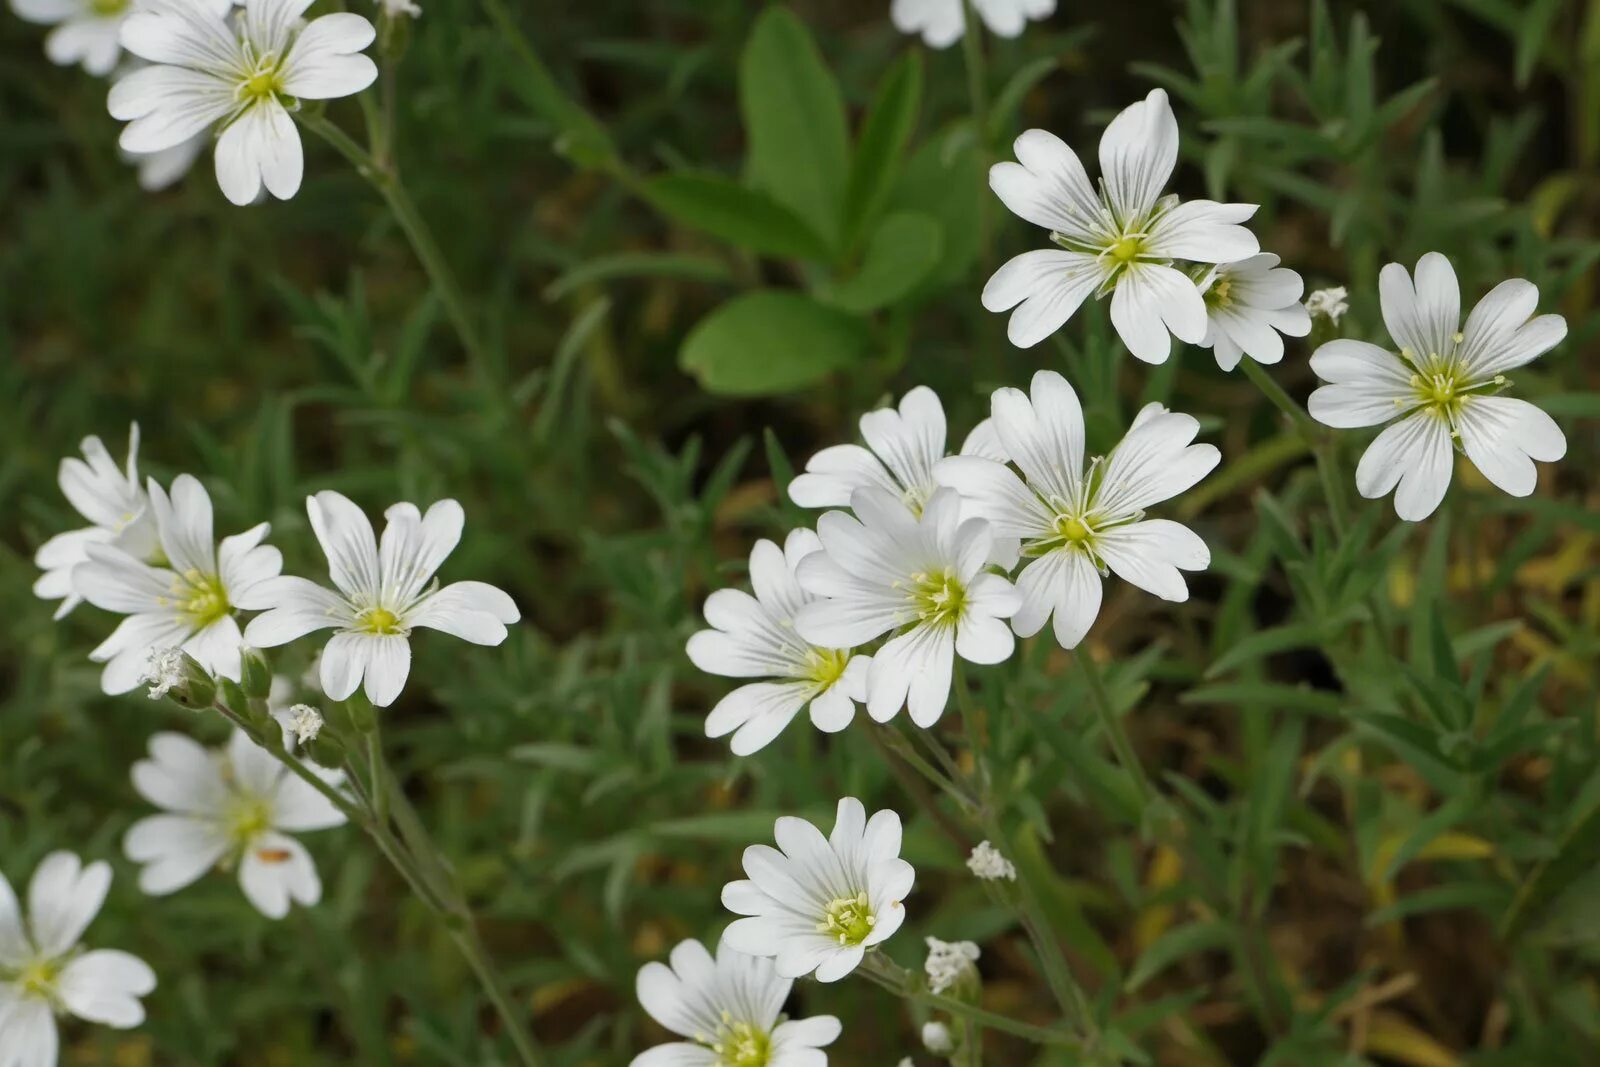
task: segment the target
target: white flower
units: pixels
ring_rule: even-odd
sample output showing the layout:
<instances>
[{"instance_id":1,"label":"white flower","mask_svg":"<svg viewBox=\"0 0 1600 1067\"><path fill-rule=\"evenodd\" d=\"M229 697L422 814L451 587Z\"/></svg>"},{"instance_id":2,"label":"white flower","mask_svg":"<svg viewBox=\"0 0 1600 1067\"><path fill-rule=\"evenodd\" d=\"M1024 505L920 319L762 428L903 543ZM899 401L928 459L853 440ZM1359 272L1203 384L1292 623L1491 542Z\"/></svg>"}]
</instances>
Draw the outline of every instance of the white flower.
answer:
<instances>
[{"instance_id":1,"label":"white flower","mask_svg":"<svg viewBox=\"0 0 1600 1067\"><path fill-rule=\"evenodd\" d=\"M697 632L689 640L686 653L700 670L728 677L782 679L748 684L732 691L714 707L706 721L707 737L720 737L734 731L731 748L734 755L747 756L770 743L808 702L813 725L829 733L844 729L853 719L857 702L865 702L869 656L854 654L852 650L812 645L799 638L792 620L803 606L815 599L800 587L795 571L804 557L822 549L816 534L804 529L790 532L782 549L769 540L760 540L752 549L749 566L755 596L733 589L719 590L707 598L703 611L710 629Z\"/></svg>"},{"instance_id":2,"label":"white flower","mask_svg":"<svg viewBox=\"0 0 1600 1067\"><path fill-rule=\"evenodd\" d=\"M823 1067L828 1059L821 1050L841 1034L840 1021L831 1015L795 1020L786 1019L781 1013L794 981L777 975L771 960L739 952L724 942L718 945L715 959L699 941L685 940L672 949L669 966L653 961L640 969L637 979L637 997L649 1015L665 1028L691 1040L660 1045L633 1058L630 1067Z\"/></svg>"},{"instance_id":3,"label":"white flower","mask_svg":"<svg viewBox=\"0 0 1600 1067\"><path fill-rule=\"evenodd\" d=\"M1278 266L1280 259L1276 254L1262 253L1244 260L1218 265L1209 272L1200 286L1207 311L1208 327L1199 347L1212 348L1219 367L1231 372L1245 354L1263 365L1281 362L1284 352L1283 335L1300 337L1310 333L1310 315L1299 302L1305 284L1296 272Z\"/></svg>"},{"instance_id":4,"label":"white flower","mask_svg":"<svg viewBox=\"0 0 1600 1067\"><path fill-rule=\"evenodd\" d=\"M931 1053L941 1056L946 1056L954 1051L955 1046L953 1038L948 1026L944 1023L936 1020L931 1020L923 1025L921 1029L921 1037L924 1047Z\"/></svg>"},{"instance_id":5,"label":"white flower","mask_svg":"<svg viewBox=\"0 0 1600 1067\"><path fill-rule=\"evenodd\" d=\"M1000 267L981 294L984 306L995 313L1014 308L1007 334L1017 347L1033 346L1060 328L1089 296L1112 294L1110 315L1117 332L1135 357L1155 364L1167 360L1171 334L1188 343L1200 343L1207 330L1205 304L1194 282L1171 262L1221 263L1245 259L1259 252L1258 241L1241 223L1253 216L1257 206L1200 200L1184 203L1161 193L1176 164L1179 132L1165 92L1159 88L1118 115L1103 134L1099 148L1101 186L1097 193L1074 151L1046 130L1028 130L1014 142L1018 163L1001 162L990 169L990 186L1013 213L1048 230L1059 249L1026 252Z\"/></svg>"},{"instance_id":6,"label":"white flower","mask_svg":"<svg viewBox=\"0 0 1600 1067\"><path fill-rule=\"evenodd\" d=\"M376 64L360 52L375 39L373 24L358 14L339 12L301 22L312 0L247 0L240 12L224 11L197 3L170 3L132 14L122 27L121 41L128 50L153 64L118 81L109 92L108 107L113 117L128 122L119 144L130 153L152 153L177 146L204 132L216 132L215 169L222 192L234 204L251 204L264 186L271 195L287 200L299 190L303 168L302 145L290 113L302 100L338 98L359 92L376 80Z\"/></svg>"},{"instance_id":7,"label":"white flower","mask_svg":"<svg viewBox=\"0 0 1600 1067\"><path fill-rule=\"evenodd\" d=\"M410 632L417 627L432 628L480 645L496 645L506 640L507 625L519 621L520 613L507 593L483 582L465 581L438 588L433 575L460 541L465 513L454 499L435 502L424 516L413 503L399 503L388 508L381 546L364 512L340 493L325 490L306 500L311 525L327 557L337 594L303 578L286 576L263 585L248 606L269 609L251 621L245 635L249 644L261 648L275 647L324 628L337 630L321 652L319 673L322 690L332 700L345 700L365 681L365 693L375 706L391 705L403 688L410 670Z\"/></svg>"},{"instance_id":8,"label":"white flower","mask_svg":"<svg viewBox=\"0 0 1600 1067\"><path fill-rule=\"evenodd\" d=\"M982 880L1016 880L1016 870L1013 864L988 841L984 839L971 852L967 861L967 866L974 876Z\"/></svg>"},{"instance_id":9,"label":"white flower","mask_svg":"<svg viewBox=\"0 0 1600 1067\"><path fill-rule=\"evenodd\" d=\"M774 958L777 975L791 979L814 972L817 981L834 982L857 968L865 953L891 936L904 920L903 900L912 887L915 873L910 864L899 858L902 833L900 817L891 810L879 810L868 820L860 800L847 797L838 801L835 826L829 838L805 819L786 816L776 820L774 833L778 849L756 844L745 849L742 863L748 879L727 883L722 892L723 905L740 916L726 930L723 937L732 948L753 955Z\"/></svg>"},{"instance_id":10,"label":"white flower","mask_svg":"<svg viewBox=\"0 0 1600 1067\"><path fill-rule=\"evenodd\" d=\"M324 723L323 715L315 708L305 704L296 704L289 708L285 722L287 729L292 732L297 743L303 745L315 740L319 736Z\"/></svg>"},{"instance_id":11,"label":"white flower","mask_svg":"<svg viewBox=\"0 0 1600 1067\"><path fill-rule=\"evenodd\" d=\"M134 764L131 780L139 794L166 813L138 820L128 831L123 845L127 858L142 865L139 885L149 895L167 895L191 884L213 868L237 869L240 885L249 901L263 914L276 920L287 914L292 900L308 907L320 901L322 887L312 857L298 841L287 835L337 827L347 819L331 802L240 731L235 731L225 751L211 752L183 734L164 732L150 738L150 758ZM317 770L336 789L344 780L342 772Z\"/></svg>"},{"instance_id":12,"label":"white flower","mask_svg":"<svg viewBox=\"0 0 1600 1067\"><path fill-rule=\"evenodd\" d=\"M1427 253L1417 263L1415 285L1402 265L1390 263L1380 273L1380 297L1384 319L1399 354L1362 341L1342 339L1323 344L1311 358L1311 367L1325 383L1309 397L1309 414L1326 425L1341 428L1391 424L1371 443L1357 466L1356 485L1363 497L1378 498L1395 489L1395 510L1401 518L1417 522L1434 512L1451 480L1456 446L1495 485L1515 497L1531 494L1538 480L1534 460L1553 462L1566 454L1565 436L1551 417L1528 402L1494 395L1510 384L1504 373L1527 364L1565 338L1567 326L1561 315L1532 316L1538 305L1538 288L1521 278L1503 281L1481 299L1461 327L1459 285L1449 261L1440 253Z\"/></svg>"},{"instance_id":13,"label":"white flower","mask_svg":"<svg viewBox=\"0 0 1600 1067\"><path fill-rule=\"evenodd\" d=\"M933 476L933 467L945 456L947 429L945 414L937 394L926 386L916 386L905 394L898 408L884 408L862 415L859 428L868 447L852 444L829 446L808 459L806 470L790 483L788 491L792 501L803 507L848 507L855 490L875 486L898 496L916 514L939 487ZM960 454L1003 459L987 419L966 438Z\"/></svg>"},{"instance_id":14,"label":"white flower","mask_svg":"<svg viewBox=\"0 0 1600 1067\"><path fill-rule=\"evenodd\" d=\"M146 1015L139 999L156 989L156 976L145 962L121 950L81 950L79 940L102 906L112 879L111 867L100 861L84 867L76 856L60 850L45 857L30 880L26 920L10 883L0 873L0 1063L8 1067L56 1067L59 1049L56 1015L67 1015L119 1029L139 1027Z\"/></svg>"},{"instance_id":15,"label":"white flower","mask_svg":"<svg viewBox=\"0 0 1600 1067\"><path fill-rule=\"evenodd\" d=\"M925 971L931 992L941 995L970 975L975 974L975 963L980 958L981 952L978 945L971 941L947 942L928 935L924 940L929 950L925 963Z\"/></svg>"},{"instance_id":16,"label":"white flower","mask_svg":"<svg viewBox=\"0 0 1600 1067\"><path fill-rule=\"evenodd\" d=\"M959 490L1001 535L1023 538L1023 557L1032 557L1016 579L1023 603L1011 620L1018 636L1033 636L1053 614L1055 638L1065 648L1075 648L1097 617L1102 599L1101 578L1109 572L1168 601L1185 601L1189 592L1180 571L1204 569L1211 559L1207 545L1187 527L1167 519L1144 519L1144 508L1189 489L1218 464L1221 455L1213 445L1191 443L1200 428L1196 419L1153 403L1140 410L1126 436L1108 456L1084 462L1084 419L1077 395L1060 374L1040 370L1031 381L1031 397L1014 388L1001 388L992 395L993 420L1004 447L1027 481L1002 464L975 457L954 457L939 464L939 480Z\"/></svg>"},{"instance_id":17,"label":"white flower","mask_svg":"<svg viewBox=\"0 0 1600 1067\"><path fill-rule=\"evenodd\" d=\"M259 544L270 528L266 522L216 543L213 539L213 512L210 498L199 481L185 473L174 480L170 497L152 480L147 487L167 566L149 566L115 545L89 544L87 561L74 569L74 585L92 605L128 616L89 658L106 663L101 686L107 694L123 693L137 687L152 650L178 646L212 674L238 681L241 667L241 633L233 614L261 583L279 574L282 560L277 548Z\"/></svg>"},{"instance_id":18,"label":"white flower","mask_svg":"<svg viewBox=\"0 0 1600 1067\"><path fill-rule=\"evenodd\" d=\"M95 76L106 76L112 72L121 53L119 34L125 20L135 8L134 0L11 0L11 6L18 16L29 22L56 27L45 38L46 57L59 66L80 65L84 71Z\"/></svg>"},{"instance_id":19,"label":"white flower","mask_svg":"<svg viewBox=\"0 0 1600 1067\"><path fill-rule=\"evenodd\" d=\"M893 0L890 19L901 33L920 34L927 45L934 48L946 48L962 37L965 30L964 0ZM1002 37L1012 38L1020 36L1028 20L1042 20L1055 12L1057 0L973 0L973 7L992 33Z\"/></svg>"},{"instance_id":20,"label":"white flower","mask_svg":"<svg viewBox=\"0 0 1600 1067\"><path fill-rule=\"evenodd\" d=\"M152 648L148 655L145 669L139 680L140 684L149 683L149 699L156 700L163 698L173 689L181 686L184 681L183 651L177 647Z\"/></svg>"},{"instance_id":21,"label":"white flower","mask_svg":"<svg viewBox=\"0 0 1600 1067\"><path fill-rule=\"evenodd\" d=\"M73 569L87 559L86 549L89 544L114 544L136 558L147 561L157 555L160 546L154 516L137 474L137 458L140 436L137 422L130 427L128 456L125 469L118 467L97 435L85 438L80 446L85 458L67 457L60 462L57 482L66 498L92 526L59 534L46 541L36 552L34 563L46 572L34 583L33 592L42 599L62 601L54 617L60 620L84 599L73 589Z\"/></svg>"},{"instance_id":22,"label":"white flower","mask_svg":"<svg viewBox=\"0 0 1600 1067\"><path fill-rule=\"evenodd\" d=\"M867 711L876 721L887 721L906 705L915 724L928 727L942 715L950 692L955 654L973 663L992 664L1004 661L1014 650L1014 637L1003 621L1017 610L1022 600L1009 580L983 570L992 553L994 539L990 524L982 519L961 520L962 499L952 490L935 491L920 516L913 515L898 498L879 488L864 488L852 495L854 515L829 511L819 520L818 531L824 550L802 559L798 572L802 587L822 599L804 605L796 616L796 630L806 641L828 647L855 647L886 633L895 633L873 656L867 678Z\"/></svg>"},{"instance_id":23,"label":"white flower","mask_svg":"<svg viewBox=\"0 0 1600 1067\"><path fill-rule=\"evenodd\" d=\"M1314 291L1306 300L1304 305L1309 315L1325 317L1335 326L1341 317L1348 311L1347 290L1341 286Z\"/></svg>"}]
</instances>

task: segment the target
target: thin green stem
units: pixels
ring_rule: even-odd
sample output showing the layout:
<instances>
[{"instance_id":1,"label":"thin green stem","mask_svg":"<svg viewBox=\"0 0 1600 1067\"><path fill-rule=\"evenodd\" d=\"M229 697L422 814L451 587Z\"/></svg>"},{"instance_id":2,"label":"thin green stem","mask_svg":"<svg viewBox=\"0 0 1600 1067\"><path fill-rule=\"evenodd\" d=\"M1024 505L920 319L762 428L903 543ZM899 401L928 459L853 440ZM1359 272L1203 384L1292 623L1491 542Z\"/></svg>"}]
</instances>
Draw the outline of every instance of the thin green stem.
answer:
<instances>
[{"instance_id":1,"label":"thin green stem","mask_svg":"<svg viewBox=\"0 0 1600 1067\"><path fill-rule=\"evenodd\" d=\"M383 198L407 238L441 300L458 336L483 384L496 396L507 395L498 384L499 373L488 348L469 310L467 301L454 273L392 164L392 157L383 165L323 115L303 112L297 116L300 123L335 148Z\"/></svg>"},{"instance_id":2,"label":"thin green stem","mask_svg":"<svg viewBox=\"0 0 1600 1067\"><path fill-rule=\"evenodd\" d=\"M863 961L859 973L888 991L922 1006L947 1013L953 1017L970 1020L987 1028L1010 1034L1037 1044L1081 1048L1083 1042L1068 1031L1034 1025L993 1012L962 1000L934 993L924 988L913 974L877 953L871 953Z\"/></svg>"},{"instance_id":3,"label":"thin green stem","mask_svg":"<svg viewBox=\"0 0 1600 1067\"><path fill-rule=\"evenodd\" d=\"M1349 528L1349 515L1347 502L1328 438L1304 408L1287 393L1260 364L1247 356L1240 361L1245 374L1290 421L1313 453L1335 533L1342 537Z\"/></svg>"},{"instance_id":4,"label":"thin green stem","mask_svg":"<svg viewBox=\"0 0 1600 1067\"><path fill-rule=\"evenodd\" d=\"M1120 764L1133 780L1142 806L1148 808L1157 802L1159 795L1148 777L1112 704L1097 663L1087 651L1079 649L1071 654L1085 680L1096 715Z\"/></svg>"}]
</instances>

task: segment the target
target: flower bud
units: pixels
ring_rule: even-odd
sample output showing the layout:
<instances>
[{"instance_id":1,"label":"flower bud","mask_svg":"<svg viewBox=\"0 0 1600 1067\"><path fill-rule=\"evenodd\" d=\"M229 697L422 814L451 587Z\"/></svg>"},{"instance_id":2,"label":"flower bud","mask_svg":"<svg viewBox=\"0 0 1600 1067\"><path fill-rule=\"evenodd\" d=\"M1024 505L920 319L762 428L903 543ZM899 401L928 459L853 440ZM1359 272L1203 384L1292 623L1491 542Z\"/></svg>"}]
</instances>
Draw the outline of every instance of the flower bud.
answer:
<instances>
[{"instance_id":1,"label":"flower bud","mask_svg":"<svg viewBox=\"0 0 1600 1067\"><path fill-rule=\"evenodd\" d=\"M184 707L198 709L210 707L215 699L217 688L216 680L195 660L179 647L152 649L141 682L149 683L149 697L153 700L165 697Z\"/></svg>"},{"instance_id":2,"label":"flower bud","mask_svg":"<svg viewBox=\"0 0 1600 1067\"><path fill-rule=\"evenodd\" d=\"M272 681L272 674L270 666L264 654L259 650L247 646L241 649L242 672L241 677L241 686L247 697L254 699L266 699L270 693Z\"/></svg>"},{"instance_id":3,"label":"flower bud","mask_svg":"<svg viewBox=\"0 0 1600 1067\"><path fill-rule=\"evenodd\" d=\"M947 1056L954 1051L954 1040L949 1028L945 1023L937 1021L929 1021L923 1025L921 1035L924 1046L931 1053L941 1056Z\"/></svg>"}]
</instances>

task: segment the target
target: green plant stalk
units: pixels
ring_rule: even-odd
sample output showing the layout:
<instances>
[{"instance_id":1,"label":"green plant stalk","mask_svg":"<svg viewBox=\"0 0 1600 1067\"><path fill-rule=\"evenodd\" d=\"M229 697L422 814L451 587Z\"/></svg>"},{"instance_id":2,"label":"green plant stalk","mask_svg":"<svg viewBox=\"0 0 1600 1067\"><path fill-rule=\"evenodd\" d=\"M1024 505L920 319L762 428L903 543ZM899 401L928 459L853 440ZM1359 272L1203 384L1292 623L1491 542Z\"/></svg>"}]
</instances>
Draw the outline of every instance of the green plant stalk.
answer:
<instances>
[{"instance_id":1,"label":"green plant stalk","mask_svg":"<svg viewBox=\"0 0 1600 1067\"><path fill-rule=\"evenodd\" d=\"M865 977L893 994L928 1008L944 1012L956 1018L970 1020L987 1028L1010 1034L1037 1044L1081 1048L1083 1043L1075 1036L1063 1030L1035 1025L1005 1016L955 998L933 993L922 987L914 975L876 951L865 956L859 971Z\"/></svg>"},{"instance_id":2,"label":"green plant stalk","mask_svg":"<svg viewBox=\"0 0 1600 1067\"><path fill-rule=\"evenodd\" d=\"M348 820L369 835L419 899L440 919L500 1016L524 1067L540 1067L542 1061L537 1045L513 1002L503 978L492 963L477 931L475 916L453 886L441 891L424 871L424 865L412 851L420 841L434 850L426 866L440 872L447 869L431 840L419 834L408 835L412 850L395 837L386 820L379 820L375 803L360 790L355 776L350 776L357 804L327 782L281 745L281 739L269 736L245 717L219 701L213 706L261 747L332 803ZM398 794L379 747L368 750L377 759L373 766L373 790Z\"/></svg>"},{"instance_id":3,"label":"green plant stalk","mask_svg":"<svg viewBox=\"0 0 1600 1067\"><path fill-rule=\"evenodd\" d=\"M434 237L389 159L387 165L381 164L369 153L323 115L302 112L296 116L301 125L320 137L338 151L383 198L443 302L453 326L483 386L493 395L501 397L508 395L498 382L499 374L489 350L470 312L463 291Z\"/></svg>"},{"instance_id":4,"label":"green plant stalk","mask_svg":"<svg viewBox=\"0 0 1600 1067\"><path fill-rule=\"evenodd\" d=\"M1342 538L1349 526L1348 505L1327 438L1305 409L1286 392L1258 362L1246 356L1240 361L1244 373L1291 422L1313 453L1335 533Z\"/></svg>"},{"instance_id":5,"label":"green plant stalk","mask_svg":"<svg viewBox=\"0 0 1600 1067\"><path fill-rule=\"evenodd\" d=\"M1009 892L1005 894L1039 957L1046 981L1061 1011L1079 1027L1090 1045L1098 1040L1098 1029L1087 997L1073 976L1065 956L1036 895L1024 875L1019 870L1014 900ZM978 799L978 819L984 831L1003 854L1013 858L1017 853L993 806L987 779L982 770L988 760L984 751L973 751L975 786ZM959 711L967 724L970 743L981 746L985 743L984 732L978 726L964 672L958 660L952 680Z\"/></svg>"},{"instance_id":6,"label":"green plant stalk","mask_svg":"<svg viewBox=\"0 0 1600 1067\"><path fill-rule=\"evenodd\" d=\"M1133 780L1142 805L1147 808L1158 802L1159 795L1148 777L1112 704L1097 663L1086 650L1073 650L1072 656L1090 691L1091 703L1119 763Z\"/></svg>"}]
</instances>

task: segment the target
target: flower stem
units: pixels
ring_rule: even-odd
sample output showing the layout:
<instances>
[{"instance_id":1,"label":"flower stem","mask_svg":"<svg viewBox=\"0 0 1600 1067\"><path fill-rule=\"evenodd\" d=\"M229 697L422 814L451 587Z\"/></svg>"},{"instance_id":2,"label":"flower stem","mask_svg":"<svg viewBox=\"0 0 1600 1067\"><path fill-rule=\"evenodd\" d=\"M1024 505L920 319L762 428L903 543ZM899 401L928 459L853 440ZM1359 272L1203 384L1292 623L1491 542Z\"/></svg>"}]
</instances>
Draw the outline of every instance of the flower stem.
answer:
<instances>
[{"instance_id":1,"label":"flower stem","mask_svg":"<svg viewBox=\"0 0 1600 1067\"><path fill-rule=\"evenodd\" d=\"M1349 526L1347 503L1328 439L1305 409L1286 392L1258 362L1246 356L1240 361L1245 374L1291 422L1314 455L1333 527L1336 534L1342 537Z\"/></svg>"},{"instance_id":2,"label":"flower stem","mask_svg":"<svg viewBox=\"0 0 1600 1067\"><path fill-rule=\"evenodd\" d=\"M384 199L444 304L456 332L483 385L496 397L507 395L498 383L499 374L489 350L470 312L462 290L428 226L410 196L393 165L392 152L382 164L322 114L302 113L296 116L300 123L335 148Z\"/></svg>"},{"instance_id":3,"label":"flower stem","mask_svg":"<svg viewBox=\"0 0 1600 1067\"><path fill-rule=\"evenodd\" d=\"M1082 1048L1082 1042L1074 1035L1064 1030L1034 1025L999 1014L955 998L933 993L923 987L913 974L877 952L867 955L859 970L865 977L892 993L926 1007L1040 1044Z\"/></svg>"},{"instance_id":4,"label":"flower stem","mask_svg":"<svg viewBox=\"0 0 1600 1067\"><path fill-rule=\"evenodd\" d=\"M1158 802L1159 795L1148 777L1112 704L1097 663L1086 650L1074 650L1072 656L1086 682L1094 709L1119 763L1132 778L1142 806L1147 809Z\"/></svg>"}]
</instances>

